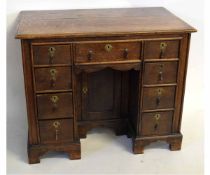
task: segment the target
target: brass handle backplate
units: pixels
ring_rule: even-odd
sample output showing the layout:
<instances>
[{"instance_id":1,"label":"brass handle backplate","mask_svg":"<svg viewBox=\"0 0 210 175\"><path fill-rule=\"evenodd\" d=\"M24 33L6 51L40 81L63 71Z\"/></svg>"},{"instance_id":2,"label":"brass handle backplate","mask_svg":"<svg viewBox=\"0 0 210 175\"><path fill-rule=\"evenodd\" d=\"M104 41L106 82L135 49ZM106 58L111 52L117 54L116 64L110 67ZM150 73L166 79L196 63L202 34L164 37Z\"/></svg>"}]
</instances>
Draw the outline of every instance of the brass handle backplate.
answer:
<instances>
[{"instance_id":1,"label":"brass handle backplate","mask_svg":"<svg viewBox=\"0 0 210 175\"><path fill-rule=\"evenodd\" d=\"M111 44L106 44L105 46L105 50L108 52L110 52L112 49L113 48Z\"/></svg>"}]
</instances>

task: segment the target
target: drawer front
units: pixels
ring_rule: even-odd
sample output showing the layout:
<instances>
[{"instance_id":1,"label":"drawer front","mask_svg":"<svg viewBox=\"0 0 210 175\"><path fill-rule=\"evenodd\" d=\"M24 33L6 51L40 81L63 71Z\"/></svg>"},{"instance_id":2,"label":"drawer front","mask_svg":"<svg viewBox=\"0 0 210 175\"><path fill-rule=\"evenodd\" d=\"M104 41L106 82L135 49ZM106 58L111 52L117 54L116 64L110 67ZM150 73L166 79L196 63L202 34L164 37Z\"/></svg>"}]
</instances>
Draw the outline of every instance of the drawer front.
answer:
<instances>
[{"instance_id":1,"label":"drawer front","mask_svg":"<svg viewBox=\"0 0 210 175\"><path fill-rule=\"evenodd\" d=\"M37 99L38 117L40 119L49 119L66 118L72 118L73 116L73 108L72 97L72 93L57 93L55 94L51 94L37 95Z\"/></svg>"},{"instance_id":2,"label":"drawer front","mask_svg":"<svg viewBox=\"0 0 210 175\"><path fill-rule=\"evenodd\" d=\"M144 88L143 91L143 108L144 110L159 109L169 108L173 108L175 104L174 105L175 99L175 93L176 87L174 86L170 86L172 87L152 87Z\"/></svg>"},{"instance_id":3,"label":"drawer front","mask_svg":"<svg viewBox=\"0 0 210 175\"><path fill-rule=\"evenodd\" d=\"M71 68L67 67L54 67L52 68L36 68L35 71L35 83L36 89L37 91L52 90L67 90L71 89Z\"/></svg>"},{"instance_id":4,"label":"drawer front","mask_svg":"<svg viewBox=\"0 0 210 175\"><path fill-rule=\"evenodd\" d=\"M179 52L180 40L161 41L160 40L158 41L147 41L145 42L144 53L144 59L158 59L165 58L163 59L178 58L179 56Z\"/></svg>"},{"instance_id":5,"label":"drawer front","mask_svg":"<svg viewBox=\"0 0 210 175\"><path fill-rule=\"evenodd\" d=\"M141 130L141 135L144 136L161 135L165 135L171 133L172 126L173 112L171 111L167 112L157 112L147 113L143 113L142 117Z\"/></svg>"},{"instance_id":6,"label":"drawer front","mask_svg":"<svg viewBox=\"0 0 210 175\"><path fill-rule=\"evenodd\" d=\"M174 61L176 62L172 61L174 62L167 62L145 63L144 74L144 84L157 84L172 83L176 83L177 79L177 76L178 62Z\"/></svg>"},{"instance_id":7,"label":"drawer front","mask_svg":"<svg viewBox=\"0 0 210 175\"><path fill-rule=\"evenodd\" d=\"M41 143L45 144L46 143L53 143L68 142L73 141L73 120L71 119L64 119L62 120L55 120L39 121L40 137L40 139Z\"/></svg>"},{"instance_id":8,"label":"drawer front","mask_svg":"<svg viewBox=\"0 0 210 175\"><path fill-rule=\"evenodd\" d=\"M85 43L77 44L76 49L76 61L77 63L90 62L94 62L103 61L107 62L112 61L122 61L135 60L139 60L140 58L140 42L113 42L109 43Z\"/></svg>"},{"instance_id":9,"label":"drawer front","mask_svg":"<svg viewBox=\"0 0 210 175\"><path fill-rule=\"evenodd\" d=\"M68 45L44 45L40 46L33 46L33 60L35 65L40 65L57 64L71 64L70 51L70 46Z\"/></svg>"}]
</instances>

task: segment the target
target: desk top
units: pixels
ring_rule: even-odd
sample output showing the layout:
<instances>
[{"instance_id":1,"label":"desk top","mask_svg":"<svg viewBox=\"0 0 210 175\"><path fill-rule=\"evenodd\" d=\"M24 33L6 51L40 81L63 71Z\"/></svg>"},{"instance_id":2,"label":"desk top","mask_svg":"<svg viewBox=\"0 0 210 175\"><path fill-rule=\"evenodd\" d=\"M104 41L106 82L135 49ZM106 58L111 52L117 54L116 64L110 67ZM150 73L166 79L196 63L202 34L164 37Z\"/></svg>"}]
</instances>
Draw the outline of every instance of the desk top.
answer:
<instances>
[{"instance_id":1,"label":"desk top","mask_svg":"<svg viewBox=\"0 0 210 175\"><path fill-rule=\"evenodd\" d=\"M70 10L54 10L32 11L22 11L19 15L18 29L17 30L16 38L22 39L45 38L56 38L71 37L94 36L105 36L122 35L137 34L172 33L177 32L175 33L183 32L187 33L192 32L196 32L196 29L192 27L171 13L163 7L149 7L145 8L130 8L96 9Z\"/></svg>"}]
</instances>

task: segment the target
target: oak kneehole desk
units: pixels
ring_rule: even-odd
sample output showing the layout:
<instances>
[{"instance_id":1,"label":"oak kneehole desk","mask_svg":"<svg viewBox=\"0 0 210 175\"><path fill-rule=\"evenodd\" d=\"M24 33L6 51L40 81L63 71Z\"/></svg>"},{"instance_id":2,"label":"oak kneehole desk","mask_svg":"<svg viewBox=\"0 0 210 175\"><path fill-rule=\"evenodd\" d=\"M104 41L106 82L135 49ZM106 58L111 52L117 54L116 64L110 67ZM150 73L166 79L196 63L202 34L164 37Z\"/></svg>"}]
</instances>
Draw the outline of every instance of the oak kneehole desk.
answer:
<instances>
[{"instance_id":1,"label":"oak kneehole desk","mask_svg":"<svg viewBox=\"0 0 210 175\"><path fill-rule=\"evenodd\" d=\"M21 39L23 65L28 117L28 149L29 163L40 163L40 156L49 151L63 151L68 153L71 159L81 159L80 138L85 138L88 131L97 127L105 127L113 129L117 135L127 135L133 139L133 153L143 153L144 146L152 142L160 140L165 141L169 144L171 150L181 150L182 135L180 131L188 56L191 33L197 31L162 7L156 8L135 8L113 9L69 10L45 11L24 11L20 13L16 38Z\"/></svg>"}]
</instances>

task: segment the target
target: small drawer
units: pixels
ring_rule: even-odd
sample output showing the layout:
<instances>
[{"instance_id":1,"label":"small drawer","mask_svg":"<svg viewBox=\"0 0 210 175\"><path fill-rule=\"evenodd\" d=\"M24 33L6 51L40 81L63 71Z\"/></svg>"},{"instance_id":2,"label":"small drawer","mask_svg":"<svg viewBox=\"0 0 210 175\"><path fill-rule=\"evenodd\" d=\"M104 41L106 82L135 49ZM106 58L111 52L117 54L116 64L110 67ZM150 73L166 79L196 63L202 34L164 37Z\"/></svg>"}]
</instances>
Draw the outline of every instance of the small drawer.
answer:
<instances>
[{"instance_id":1,"label":"small drawer","mask_svg":"<svg viewBox=\"0 0 210 175\"><path fill-rule=\"evenodd\" d=\"M57 93L55 94L49 94L37 95L37 99L38 117L40 119L49 119L66 118L72 118L73 116L73 108L72 97L72 93Z\"/></svg>"},{"instance_id":2,"label":"small drawer","mask_svg":"<svg viewBox=\"0 0 210 175\"><path fill-rule=\"evenodd\" d=\"M165 62L145 63L144 71L144 75L143 80L144 78L144 84L157 84L172 83L176 83L177 81L178 61L173 61L171 62Z\"/></svg>"},{"instance_id":3,"label":"small drawer","mask_svg":"<svg viewBox=\"0 0 210 175\"><path fill-rule=\"evenodd\" d=\"M172 127L173 111L168 111L170 112L161 112L143 113L142 116L141 130L140 134L143 136L161 135L166 135L171 133Z\"/></svg>"},{"instance_id":4,"label":"small drawer","mask_svg":"<svg viewBox=\"0 0 210 175\"><path fill-rule=\"evenodd\" d=\"M88 62L86 63L92 62L105 61L103 62L119 61L138 60L140 59L140 42L110 42L105 43L85 43L77 44L76 49L76 62L79 63L83 63Z\"/></svg>"},{"instance_id":5,"label":"small drawer","mask_svg":"<svg viewBox=\"0 0 210 175\"><path fill-rule=\"evenodd\" d=\"M44 144L47 143L56 143L65 142L69 142L73 141L73 135L74 131L73 126L73 119L64 119L62 120L55 120L39 121L40 137L40 142Z\"/></svg>"},{"instance_id":6,"label":"small drawer","mask_svg":"<svg viewBox=\"0 0 210 175\"><path fill-rule=\"evenodd\" d=\"M35 83L36 91L55 90L67 90L71 89L71 68L67 67L55 67L51 68L36 68L35 71Z\"/></svg>"},{"instance_id":7,"label":"small drawer","mask_svg":"<svg viewBox=\"0 0 210 175\"><path fill-rule=\"evenodd\" d=\"M172 86L168 87L148 87L143 89L143 110L161 109L168 108L173 108L174 106L175 99L175 95L176 87L175 86Z\"/></svg>"},{"instance_id":8,"label":"small drawer","mask_svg":"<svg viewBox=\"0 0 210 175\"><path fill-rule=\"evenodd\" d=\"M164 59L179 58L179 52L180 40L169 40L165 41L161 40L162 41L158 40L159 41L147 41L145 42L144 51L144 59Z\"/></svg>"},{"instance_id":9,"label":"small drawer","mask_svg":"<svg viewBox=\"0 0 210 175\"><path fill-rule=\"evenodd\" d=\"M34 65L41 65L58 64L71 64L70 51L70 46L68 45L43 45L39 46L33 46L33 57Z\"/></svg>"}]
</instances>

